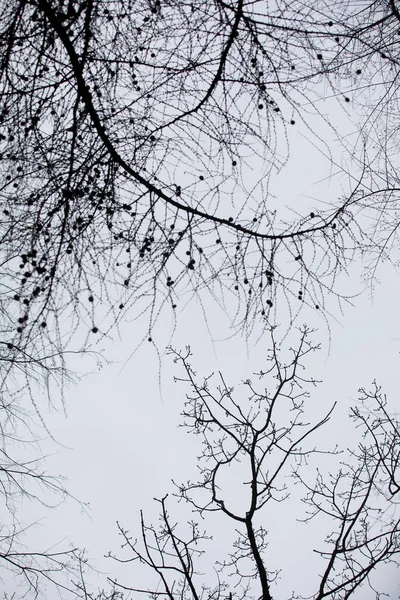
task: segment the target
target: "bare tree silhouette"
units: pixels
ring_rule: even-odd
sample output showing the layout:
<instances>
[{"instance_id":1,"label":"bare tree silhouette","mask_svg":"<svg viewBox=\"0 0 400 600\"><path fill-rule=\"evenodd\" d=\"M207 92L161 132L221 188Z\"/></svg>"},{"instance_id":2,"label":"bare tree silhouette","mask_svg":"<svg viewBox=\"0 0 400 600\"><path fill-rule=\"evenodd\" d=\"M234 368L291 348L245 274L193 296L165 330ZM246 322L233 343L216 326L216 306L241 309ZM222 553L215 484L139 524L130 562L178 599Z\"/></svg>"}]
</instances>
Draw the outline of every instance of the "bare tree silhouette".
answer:
<instances>
[{"instance_id":1,"label":"bare tree silhouette","mask_svg":"<svg viewBox=\"0 0 400 600\"><path fill-rule=\"evenodd\" d=\"M1 82L1 176L3 276L2 310L6 316L8 337L21 336L35 345L52 342L61 316L71 322L70 332L82 321L88 333L108 329L135 302L137 314L146 310L150 332L164 306L174 311L183 290L197 294L206 288L221 305L228 296L238 304L231 320L238 326L272 321L277 292L286 300L294 319L300 301L323 310L325 293L333 290L337 275L348 266L357 250L370 250L382 256L396 234L397 165L392 160L397 128L394 121L388 122L397 101L397 65L398 13L395 6L373 3L360 10L351 4L297 3L227 3L221 0L167 2L62 2L14 0L3 4ZM325 97L336 95L344 108L361 115L358 143L342 141L353 157L349 193L340 200L290 219L273 205L268 190L271 176L285 166L290 146L290 132L299 120L309 125L310 135L329 154L328 142L318 139L312 119L317 115L335 129L320 107ZM379 225L374 237L360 215L372 210Z\"/></svg>"},{"instance_id":2,"label":"bare tree silhouette","mask_svg":"<svg viewBox=\"0 0 400 600\"><path fill-rule=\"evenodd\" d=\"M256 374L259 384L255 385L249 380L236 387L230 386L220 373L220 384L214 384L211 376L200 381L190 364L190 349L183 353L172 351L184 374L176 379L189 387L183 416L186 429L201 439L197 478L177 486L175 497L186 502L201 519L203 530L198 523L188 522L185 533L183 523L169 514L166 495L161 501L160 526L148 525L142 513L140 541L119 525L124 550L112 558L129 566L128 584L120 579L114 582L117 588L154 597L205 599L234 598L253 598L272 599L280 581L289 576L293 598L336 599L349 598L357 590L369 586L379 598L386 596L382 578L378 590L371 572L385 564L397 564L400 551L399 484L399 422L386 409L386 398L375 382L370 392L361 388L359 403L352 409L351 418L361 434L359 444L342 456L336 472L332 470L329 455L344 454L336 445L331 451L324 447L316 432L330 420L334 404L323 417L311 424L307 419L310 391L316 384L315 379L305 376L304 359L318 348L309 338L311 332L303 327L298 346L292 349L290 359L283 362L279 345L272 331L272 345L265 371ZM321 557L316 572L307 572L315 590L305 596L289 568L289 573L280 565L274 547L279 546L282 518L293 523L315 521L316 532L329 532L314 551ZM202 556L212 549L213 535L220 526L226 532L226 521L237 536L226 557L218 560L216 571ZM303 554L311 551L303 529L300 544L292 537L285 545L289 554L291 545ZM140 587L129 581L140 581L143 568L152 572L149 587ZM290 505L278 518L274 507L283 503ZM297 488L303 489L303 497L297 498ZM290 499L296 488L295 505Z\"/></svg>"},{"instance_id":3,"label":"bare tree silhouette","mask_svg":"<svg viewBox=\"0 0 400 600\"><path fill-rule=\"evenodd\" d=\"M85 561L82 551L71 546L59 551L46 548L37 541L35 549L26 547L26 535L34 524L25 524L19 510L23 501L38 503L49 509L54 509L69 496L60 479L47 474L42 463L43 461L37 449L35 458L31 450L38 444L31 442L30 458L24 458L18 455L13 446L27 444L25 440L16 439L14 427L10 431L12 454L8 453L5 441L7 434L5 430L6 424L2 422L2 439L0 454L0 502L2 509L2 520L0 530L0 579L4 593L4 598L14 598L18 590L19 597L44 598L49 594L69 592L71 597L77 597L73 579L82 573ZM14 596L11 595L11 588L15 589ZM5 418L9 421L9 412Z\"/></svg>"},{"instance_id":4,"label":"bare tree silhouette","mask_svg":"<svg viewBox=\"0 0 400 600\"><path fill-rule=\"evenodd\" d=\"M129 0L103 1L4 0L0 2L0 238L1 245L0 342L2 439L0 445L4 460L4 499L13 494L19 477L33 482L31 468L6 452L6 436L19 437L18 426L27 394L40 419L31 382L50 388L66 378L65 352L73 347L83 351L97 335L117 325L127 311L147 319L149 336L164 309L176 313L183 294L194 294L202 300L208 292L220 306L227 308L236 329L266 328L274 322L277 305L285 305L292 323L304 303L324 313L326 295L340 295L335 280L359 254L371 278L381 260L391 259L398 242L398 52L400 20L396 2L346 3L254 2L214 0ZM339 137L341 113L329 114L332 97L354 127L354 133L337 140L346 157L336 167L347 174L350 183L340 199L324 199L309 211L291 216L270 197L270 180L287 165L293 133L301 123L313 143L335 163L327 141L317 131L320 122ZM73 337L84 332L85 340Z\"/></svg>"}]
</instances>

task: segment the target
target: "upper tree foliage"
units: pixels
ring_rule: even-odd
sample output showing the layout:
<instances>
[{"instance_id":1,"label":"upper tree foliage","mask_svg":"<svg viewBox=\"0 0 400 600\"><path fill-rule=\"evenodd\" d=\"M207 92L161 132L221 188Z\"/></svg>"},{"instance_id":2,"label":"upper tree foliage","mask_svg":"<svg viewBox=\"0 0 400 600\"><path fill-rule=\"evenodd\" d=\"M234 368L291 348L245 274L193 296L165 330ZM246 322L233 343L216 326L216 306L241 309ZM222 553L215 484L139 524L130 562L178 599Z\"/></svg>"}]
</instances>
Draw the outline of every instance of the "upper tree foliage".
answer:
<instances>
[{"instance_id":1,"label":"upper tree foliage","mask_svg":"<svg viewBox=\"0 0 400 600\"><path fill-rule=\"evenodd\" d=\"M68 2L15 0L1 3L1 152L2 256L1 325L4 339L33 346L37 351L57 337L61 315L71 332L82 319L89 333L109 328L131 304L138 303L134 314L146 309L150 332L162 308L176 309L183 290L197 294L206 288L221 305L230 297L237 303L231 319L238 326L273 319L277 294L283 294L294 317L300 300L322 310L326 293L359 249L384 253L396 234L396 165L391 163L397 143L397 50L400 27L399 14L394 3L360 3L243 2L227 3L221 0L173 1L100 1ZM336 131L335 117L327 118L325 104L333 95L354 120L357 136L340 141L353 155L348 195L291 219L267 193L271 177L286 165L293 133L301 122L310 126L310 139L329 155L328 145L318 138L318 118ZM378 211L375 231L360 215L362 209ZM289 199L278 199L283 208Z\"/></svg>"}]
</instances>

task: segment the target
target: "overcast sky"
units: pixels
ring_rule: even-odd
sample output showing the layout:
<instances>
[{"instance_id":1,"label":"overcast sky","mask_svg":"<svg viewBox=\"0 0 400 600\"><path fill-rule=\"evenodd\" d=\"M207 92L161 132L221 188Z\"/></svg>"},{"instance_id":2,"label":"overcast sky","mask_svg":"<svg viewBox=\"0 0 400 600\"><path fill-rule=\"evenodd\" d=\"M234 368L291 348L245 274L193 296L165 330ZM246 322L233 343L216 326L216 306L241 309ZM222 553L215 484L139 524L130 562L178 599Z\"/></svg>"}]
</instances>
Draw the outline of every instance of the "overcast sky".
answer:
<instances>
[{"instance_id":1,"label":"overcast sky","mask_svg":"<svg viewBox=\"0 0 400 600\"><path fill-rule=\"evenodd\" d=\"M137 572L131 567L119 569L114 563L101 559L109 550L118 551L120 543L115 524L117 520L135 536L139 533L139 509L144 509L150 521L156 522L158 511L152 500L174 490L170 479L180 482L196 472L196 457L200 449L197 440L178 427L186 389L172 380L178 369L165 354L165 347L170 343L179 350L190 344L193 352L192 366L203 376L220 370L229 384L238 384L264 367L269 340L256 331L247 339L230 331L230 317L204 295L204 308L194 299L180 312L176 331L170 316L166 316L154 333L154 344L144 342L132 353L146 334L147 321L143 320L128 322L121 327L121 338L100 337L96 348L110 363L98 370L95 359L71 360L71 368L85 375L76 386L69 386L66 395L66 418L62 411L44 412L47 425L57 442L42 440L43 453L52 453L47 460L48 472L65 475L70 493L91 506L87 514L82 513L79 505L70 500L52 512L29 504L24 507L25 521L38 521L26 536L30 546L65 548L69 541L88 550L88 556L99 569L106 570L128 585L136 585ZM345 449L353 440L352 426L347 418L349 406L357 400L359 386L369 387L375 377L382 386L394 411L398 405L397 379L400 343L400 324L398 318L399 278L393 267L387 263L380 267L372 299L368 289L354 300L354 306L344 305L343 315L334 299L327 299L330 326L316 311L304 309L295 325L300 326L305 322L318 329L313 339L322 344L322 351L306 360L307 374L322 382L313 393L310 400L312 416L322 416L336 400L338 409L320 439L329 445L342 444ZM308 134L300 128L292 134L292 157L288 168L271 181L271 192L280 204L301 212L321 201L337 198L349 183L345 176L337 176L317 150L303 138ZM299 506L295 502L280 510L281 524L274 529L271 543L277 568L282 568L281 581L273 591L275 600L285 600L293 590L300 594L312 591L314 559L311 554L303 554L303 536L314 540L321 530L309 525L306 535L296 528L296 539L292 538L291 521L295 522ZM213 577L213 557L226 549L230 524L221 520L214 544L209 554L209 573ZM356 263L348 278L344 274L337 286L351 294L363 291L360 282L361 263ZM392 598L400 597L398 578L392 572ZM288 332L287 323L282 315L278 331L284 337ZM91 583L102 585L105 578L92 574ZM295 344L296 334L292 329L286 338ZM185 519L187 514L182 507L174 514ZM367 600L372 597L369 591L358 596ZM207 324L202 316L206 308ZM340 161L339 145L336 151Z\"/></svg>"},{"instance_id":2,"label":"overcast sky","mask_svg":"<svg viewBox=\"0 0 400 600\"><path fill-rule=\"evenodd\" d=\"M49 471L66 475L70 493L91 504L90 517L81 514L78 506L69 501L51 514L32 532L32 539L49 545L68 536L78 545L87 547L90 555L102 569L109 568L112 573L120 573L116 565L102 562L101 557L109 550L119 550L115 523L116 519L134 535L139 533L139 511L142 507L155 523L158 509L151 500L174 490L169 480L182 481L196 471L197 440L178 427L185 390L182 385L173 383L172 376L178 372L170 357L162 357L162 396L159 387L159 363L152 344L145 345L125 364L138 328L136 324L126 325L123 341L110 343L114 363L87 377L67 393L67 418L57 413L48 419L48 426L58 441L71 449L60 447L48 461ZM319 416L337 400L338 406L331 424L323 430L324 443L352 445L353 427L347 420L348 408L357 399L359 386L369 387L374 377L382 385L394 410L398 403L396 380L398 371L400 333L396 319L398 293L392 268L382 270L381 285L377 286L373 304L366 295L357 300L357 309L349 308L338 324L332 324L332 342L329 347L327 331L322 324L314 339L322 341L322 350L308 361L308 374L323 381L312 395L312 412ZM228 341L216 341L224 332L220 316L210 314L209 326L214 336L214 343L202 322L199 308L192 305L182 319L174 340L174 346L181 349L189 342L193 351L193 365L200 375L221 370L229 384L238 383L265 366L266 341L261 340L255 347L248 347L243 339L236 337ZM297 581L311 578L312 573L306 572L310 557L297 554L290 559L296 564L282 573L282 580L275 593L276 600L287 598L292 589L303 592ZM120 580L133 586L136 571L125 567ZM276 552L287 558L286 537L276 540ZM393 581L393 598L398 597L398 581ZM110 347L104 344L106 355L110 356ZM282 521L284 532L288 522ZM30 513L29 518L38 516Z\"/></svg>"}]
</instances>

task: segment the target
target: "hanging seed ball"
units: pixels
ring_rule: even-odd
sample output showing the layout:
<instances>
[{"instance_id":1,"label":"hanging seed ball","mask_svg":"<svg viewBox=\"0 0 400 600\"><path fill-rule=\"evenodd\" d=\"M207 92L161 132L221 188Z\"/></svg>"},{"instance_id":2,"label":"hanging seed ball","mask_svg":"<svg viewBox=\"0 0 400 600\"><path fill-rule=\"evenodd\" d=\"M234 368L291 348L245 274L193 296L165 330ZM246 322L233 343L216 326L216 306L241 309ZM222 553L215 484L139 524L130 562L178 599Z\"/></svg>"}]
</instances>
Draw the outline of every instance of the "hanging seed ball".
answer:
<instances>
[{"instance_id":1,"label":"hanging seed ball","mask_svg":"<svg viewBox=\"0 0 400 600\"><path fill-rule=\"evenodd\" d=\"M98 329L95 325L92 329L92 333L98 333L99 330Z\"/></svg>"},{"instance_id":2,"label":"hanging seed ball","mask_svg":"<svg viewBox=\"0 0 400 600\"><path fill-rule=\"evenodd\" d=\"M92 303L94 300L93 296L89 296L88 301Z\"/></svg>"}]
</instances>

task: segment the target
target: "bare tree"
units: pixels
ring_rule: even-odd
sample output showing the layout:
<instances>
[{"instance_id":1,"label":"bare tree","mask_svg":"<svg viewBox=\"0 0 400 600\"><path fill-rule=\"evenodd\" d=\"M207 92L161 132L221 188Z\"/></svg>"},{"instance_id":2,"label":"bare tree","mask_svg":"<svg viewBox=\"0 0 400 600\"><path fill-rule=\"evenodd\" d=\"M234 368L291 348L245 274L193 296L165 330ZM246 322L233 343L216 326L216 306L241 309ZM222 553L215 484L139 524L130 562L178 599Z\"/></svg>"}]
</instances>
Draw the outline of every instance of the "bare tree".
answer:
<instances>
[{"instance_id":1,"label":"bare tree","mask_svg":"<svg viewBox=\"0 0 400 600\"><path fill-rule=\"evenodd\" d=\"M186 527L169 514L166 495L161 501L160 527L148 525L142 513L140 542L119 525L124 551L113 558L129 565L128 582L113 581L117 587L154 597L205 599L230 598L259 598L270 600L279 592L279 582L289 577L293 598L346 599L364 586L372 588L378 599L386 593L381 579L379 590L375 588L373 573L379 566L398 563L400 548L400 520L398 498L400 482L399 459L400 441L398 420L388 412L384 395L374 382L371 393L360 389L360 399L350 416L359 432L359 443L344 455L338 447L329 449L324 438L317 432L330 420L334 405L318 421L307 422L311 389L316 385L315 379L306 376L303 364L305 357L318 348L309 339L310 330L303 327L298 345L287 362L282 361L280 349L272 331L272 346L265 371L256 374L262 389L248 380L239 388L229 387L221 373L216 386L210 376L200 382L190 364L190 350L183 353L172 351L184 374L177 379L190 387L183 415L185 428L201 439L201 453L198 458L199 478L177 486L175 497L186 502L202 519L206 531L192 521ZM294 578L293 571L285 572L284 565L277 564L279 553L275 552L283 527L282 519L293 522L293 530L285 545L287 555L292 545L296 552L311 553L304 530L300 530L300 544L295 543L296 521L315 521L315 531L328 533L315 550L320 558L314 573L308 569L308 580L314 591L302 590ZM219 559L217 572L212 573L214 563L201 557L212 551L212 534L227 530L226 522L237 537L225 559ZM141 570L147 568L152 575L149 586L143 587L129 581L141 581ZM332 458L338 463L337 472L331 470Z\"/></svg>"},{"instance_id":2,"label":"bare tree","mask_svg":"<svg viewBox=\"0 0 400 600\"><path fill-rule=\"evenodd\" d=\"M62 477L49 474L46 469L46 458L41 447L43 436L54 439L47 426L43 398L55 409L64 409L64 386L75 379L65 362L68 353L44 348L41 353L35 353L22 343L1 341L0 346L0 500L1 512L0 535L0 586L4 593L4 600L26 598L48 598L56 593L65 598L86 598L81 591L81 582L88 567L83 551L73 546L70 540L62 543L55 537L50 548L37 540L31 543L31 531L39 525L28 518L30 505L39 508L44 516L53 511L66 501L78 503L82 512L86 512L85 504L70 495Z\"/></svg>"},{"instance_id":3,"label":"bare tree","mask_svg":"<svg viewBox=\"0 0 400 600\"><path fill-rule=\"evenodd\" d=\"M41 452L39 440L42 438L43 426L35 424L35 415L28 414L17 392L7 394L3 388L2 401L0 407L0 495L1 517L0 532L0 578L2 589L9 590L4 597L16 598L10 590L14 589L19 594L18 598L43 598L57 590L75 593L75 588L70 579L80 573L84 560L82 552L69 543L63 551L45 547L37 541L34 549L25 540L37 523L26 522L26 511L21 512L21 508L32 504L41 506L46 512L56 509L64 501L71 498L66 489L62 478L49 475L45 468L45 458ZM55 539L55 545L60 541Z\"/></svg>"},{"instance_id":4,"label":"bare tree","mask_svg":"<svg viewBox=\"0 0 400 600\"><path fill-rule=\"evenodd\" d=\"M24 412L26 392L40 419L31 381L47 387L66 375L65 355L77 330L86 337L73 346L80 351L89 345L91 336L109 331L133 305L137 316L146 313L149 340L161 311L168 308L176 314L182 294L188 292L203 299L205 290L232 313L232 324L240 329L261 325L262 330L274 320L277 301L285 300L292 322L304 303L323 312L327 292L340 296L335 285L338 276L360 251L373 274L379 260L390 257L398 227L398 167L394 153L398 146L397 93L399 12L395 2L372 2L360 8L353 3L275 3L214 0L136 0L101 1L5 0L0 3L0 195L1 210L0 377L7 436ZM269 182L286 165L293 133L299 124L307 128L312 141L333 160L328 141L320 137L314 123L324 122L331 131L339 131L334 116L326 117L324 105L333 95L354 122L357 135L339 141L352 161L347 168L351 185L341 197L291 217L271 199ZM3 445L6 495L17 459ZM31 475L21 463L23 478Z\"/></svg>"},{"instance_id":5,"label":"bare tree","mask_svg":"<svg viewBox=\"0 0 400 600\"><path fill-rule=\"evenodd\" d=\"M349 3L275 3L213 0L136 2L17 0L1 3L1 127L2 279L1 303L6 339L28 340L35 349L60 342L59 318L69 319L71 333L81 323L88 334L107 331L133 303L138 315L147 310L149 335L163 307L175 311L183 289L203 297L205 287L220 305L232 297L238 308L231 314L234 325L241 326L273 321L276 295L286 300L293 319L303 302L322 311L326 292L338 293L333 283L361 248L383 255L396 234L397 165L392 158L396 132L394 122L382 143L382 131L397 101L397 66L398 12L394 3L372 3L360 9ZM346 196L291 218L269 196L269 179L286 165L292 133L300 121L308 125L310 137L329 155L330 140L318 139L318 118L335 131L335 119L326 117L322 101L336 94L339 105L361 115L358 143L342 142L354 159L349 175L352 183ZM371 209L380 216L375 238L359 214ZM378 129L370 126L373 115Z\"/></svg>"},{"instance_id":6,"label":"bare tree","mask_svg":"<svg viewBox=\"0 0 400 600\"><path fill-rule=\"evenodd\" d=\"M55 593L65 592L65 597L78 598L76 582L80 580L85 570L86 561L83 551L73 546L70 540L61 544L56 537L50 549L38 540L32 545L29 534L38 525L28 520L29 506L40 509L43 516L58 508L65 501L78 503L82 511L86 512L86 505L69 494L62 477L49 474L46 469L46 457L43 453L42 445L43 435L55 441L47 427L43 399L56 409L64 409L64 388L66 383L72 381L74 377L65 364L67 353L44 348L41 353L35 353L22 343L1 341L0 346L0 500L1 512L0 535L0 588L7 590L3 598L46 598Z\"/></svg>"}]
</instances>

